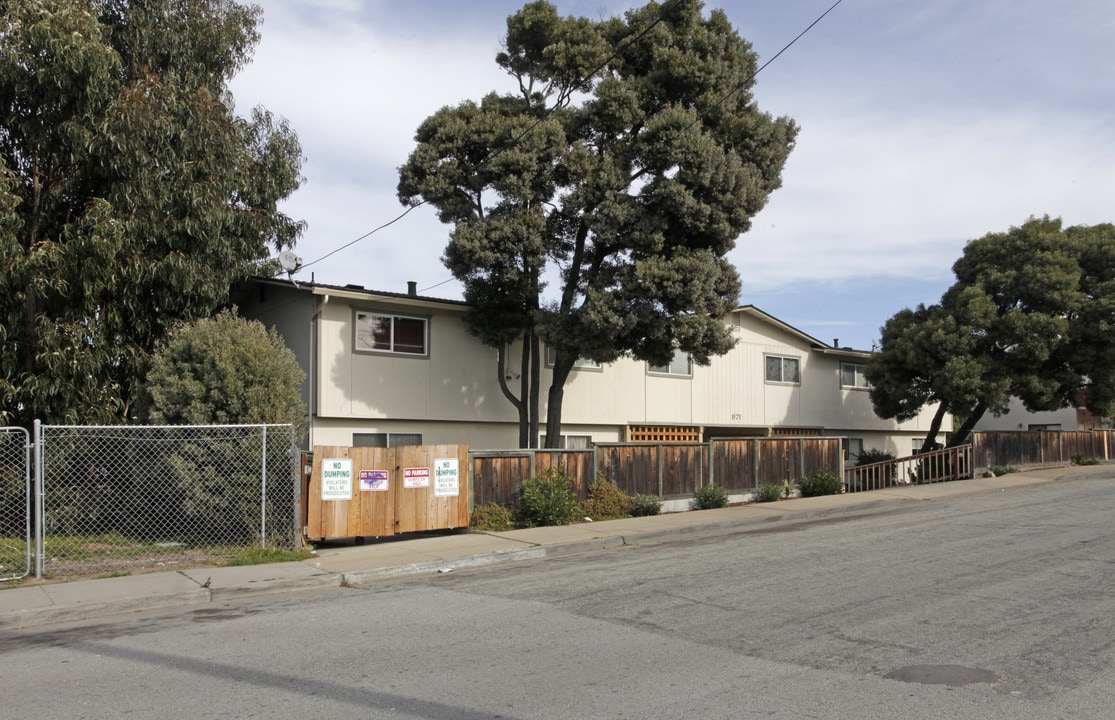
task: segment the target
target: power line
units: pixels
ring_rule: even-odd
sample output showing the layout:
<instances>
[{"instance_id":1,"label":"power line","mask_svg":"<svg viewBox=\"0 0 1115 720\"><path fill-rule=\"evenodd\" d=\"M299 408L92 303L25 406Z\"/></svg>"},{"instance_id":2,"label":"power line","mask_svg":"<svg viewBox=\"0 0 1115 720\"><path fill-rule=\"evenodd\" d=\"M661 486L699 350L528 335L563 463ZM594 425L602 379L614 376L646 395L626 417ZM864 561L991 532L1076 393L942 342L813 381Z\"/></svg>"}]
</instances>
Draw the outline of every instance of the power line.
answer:
<instances>
[{"instance_id":1,"label":"power line","mask_svg":"<svg viewBox=\"0 0 1115 720\"><path fill-rule=\"evenodd\" d=\"M664 2L657 18L649 25L637 34L620 45L612 54L589 73L579 78L572 86L575 87L582 84L603 70L627 47L641 39L662 22L671 5L678 4L684 0L670 0ZM480 161L479 167L489 163L504 153L512 149L525 137L560 108L560 104L555 104L533 123L508 143ZM409 206L406 211L390 221L339 247L323 256L303 265L303 268L316 264L341 251L367 238L381 230L399 221L413 210L426 204L427 200L422 200ZM425 289L433 289L451 281L447 280Z\"/></svg>"},{"instance_id":2,"label":"power line","mask_svg":"<svg viewBox=\"0 0 1115 720\"><path fill-rule=\"evenodd\" d=\"M776 60L844 1L837 0L830 7L749 76L713 105L718 107L747 86L767 67ZM630 45L640 40L644 37L663 21L671 5L678 4L684 0L668 0L662 4L660 13L654 21L636 35L630 38L588 74L578 79L574 86L582 84L603 70ZM359 237L302 266L303 268L316 264L398 222L414 210L426 204L427 200L422 200L408 206L406 210L396 217ZM560 103L556 103L524 130L504 145L479 162L479 167L489 163L505 152L510 151L524 138L561 107ZM454 278L449 279L423 289L419 292L431 290L451 282Z\"/></svg>"}]
</instances>

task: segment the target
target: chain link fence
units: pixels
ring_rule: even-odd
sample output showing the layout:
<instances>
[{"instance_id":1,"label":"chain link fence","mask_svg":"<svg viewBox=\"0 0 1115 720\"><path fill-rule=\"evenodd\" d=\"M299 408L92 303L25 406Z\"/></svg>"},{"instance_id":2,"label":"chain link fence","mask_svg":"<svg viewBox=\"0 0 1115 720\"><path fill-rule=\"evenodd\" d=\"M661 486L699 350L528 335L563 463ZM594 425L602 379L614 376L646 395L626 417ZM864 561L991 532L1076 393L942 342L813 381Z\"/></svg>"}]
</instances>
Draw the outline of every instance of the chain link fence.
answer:
<instances>
[{"instance_id":1,"label":"chain link fence","mask_svg":"<svg viewBox=\"0 0 1115 720\"><path fill-rule=\"evenodd\" d=\"M19 579L30 574L32 568L31 539L31 506L30 437L24 428L0 428L0 581Z\"/></svg>"},{"instance_id":2,"label":"chain link fence","mask_svg":"<svg viewBox=\"0 0 1115 720\"><path fill-rule=\"evenodd\" d=\"M295 549L300 543L296 521L298 494L294 432L291 425L167 426L38 426L36 479L41 501L37 576L90 576L172 569L176 566L219 561L251 547Z\"/></svg>"}]
</instances>

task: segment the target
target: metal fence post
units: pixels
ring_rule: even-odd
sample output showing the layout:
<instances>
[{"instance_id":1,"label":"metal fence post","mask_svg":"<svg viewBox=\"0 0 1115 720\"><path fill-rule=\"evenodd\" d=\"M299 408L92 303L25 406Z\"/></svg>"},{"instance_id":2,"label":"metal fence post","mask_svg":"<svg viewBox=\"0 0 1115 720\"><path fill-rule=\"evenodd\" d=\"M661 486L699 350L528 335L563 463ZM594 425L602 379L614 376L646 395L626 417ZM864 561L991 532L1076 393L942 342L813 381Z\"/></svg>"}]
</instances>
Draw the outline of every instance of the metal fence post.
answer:
<instances>
[{"instance_id":1,"label":"metal fence post","mask_svg":"<svg viewBox=\"0 0 1115 720\"><path fill-rule=\"evenodd\" d=\"M267 521L267 425L262 425L261 473L261 532L260 537L262 549L266 549L267 545L266 525Z\"/></svg>"},{"instance_id":2,"label":"metal fence post","mask_svg":"<svg viewBox=\"0 0 1115 720\"><path fill-rule=\"evenodd\" d=\"M35 501L34 506L35 544L35 579L42 579L44 526L43 509L43 457L42 430L40 421L36 419L34 423L34 442L35 482L34 491Z\"/></svg>"}]
</instances>

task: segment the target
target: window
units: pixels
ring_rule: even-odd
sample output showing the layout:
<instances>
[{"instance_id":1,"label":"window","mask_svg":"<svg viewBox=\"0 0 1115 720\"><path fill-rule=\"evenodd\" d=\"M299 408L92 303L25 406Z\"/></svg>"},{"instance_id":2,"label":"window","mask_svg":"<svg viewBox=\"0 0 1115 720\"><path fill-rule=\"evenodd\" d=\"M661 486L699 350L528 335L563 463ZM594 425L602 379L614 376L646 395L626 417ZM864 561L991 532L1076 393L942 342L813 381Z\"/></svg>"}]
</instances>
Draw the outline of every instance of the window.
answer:
<instances>
[{"instance_id":1,"label":"window","mask_svg":"<svg viewBox=\"0 0 1115 720\"><path fill-rule=\"evenodd\" d=\"M865 365L848 363L841 363L841 386L847 388L868 389L869 385L865 376Z\"/></svg>"},{"instance_id":2,"label":"window","mask_svg":"<svg viewBox=\"0 0 1115 720\"><path fill-rule=\"evenodd\" d=\"M845 461L852 465L857 465L859 457L862 453L864 449L863 438L843 438L842 445Z\"/></svg>"},{"instance_id":3,"label":"window","mask_svg":"<svg viewBox=\"0 0 1115 720\"><path fill-rule=\"evenodd\" d=\"M355 311L355 350L366 352L383 352L416 355L425 355L427 351L427 320L423 318L400 316L362 311Z\"/></svg>"},{"instance_id":4,"label":"window","mask_svg":"<svg viewBox=\"0 0 1115 720\"><path fill-rule=\"evenodd\" d=\"M574 363L573 367L583 369L587 368L592 369L598 369L601 367L600 363L590 359L584 358L578 358ZM551 367L555 365L556 361L556 349L552 346L546 345L546 363L547 367Z\"/></svg>"},{"instance_id":5,"label":"window","mask_svg":"<svg viewBox=\"0 0 1115 720\"><path fill-rule=\"evenodd\" d=\"M1034 431L1061 431L1061 424L1030 424L1027 430Z\"/></svg>"},{"instance_id":6,"label":"window","mask_svg":"<svg viewBox=\"0 0 1115 720\"><path fill-rule=\"evenodd\" d=\"M558 446L559 449L571 449L580 450L592 448L592 440L591 435L564 435L560 435ZM544 447L545 435L540 433L538 447L540 448Z\"/></svg>"},{"instance_id":7,"label":"window","mask_svg":"<svg viewBox=\"0 0 1115 720\"><path fill-rule=\"evenodd\" d=\"M766 382L800 384L800 360L797 358L770 355L766 357Z\"/></svg>"},{"instance_id":8,"label":"window","mask_svg":"<svg viewBox=\"0 0 1115 720\"><path fill-rule=\"evenodd\" d=\"M648 371L652 373L673 375L680 376L688 376L692 375L692 362L688 354L679 349L675 349L673 356L669 364L665 366L648 365Z\"/></svg>"},{"instance_id":9,"label":"window","mask_svg":"<svg viewBox=\"0 0 1115 720\"><path fill-rule=\"evenodd\" d=\"M422 445L422 437L421 433L353 433L353 447L362 447L391 448L403 446Z\"/></svg>"}]
</instances>

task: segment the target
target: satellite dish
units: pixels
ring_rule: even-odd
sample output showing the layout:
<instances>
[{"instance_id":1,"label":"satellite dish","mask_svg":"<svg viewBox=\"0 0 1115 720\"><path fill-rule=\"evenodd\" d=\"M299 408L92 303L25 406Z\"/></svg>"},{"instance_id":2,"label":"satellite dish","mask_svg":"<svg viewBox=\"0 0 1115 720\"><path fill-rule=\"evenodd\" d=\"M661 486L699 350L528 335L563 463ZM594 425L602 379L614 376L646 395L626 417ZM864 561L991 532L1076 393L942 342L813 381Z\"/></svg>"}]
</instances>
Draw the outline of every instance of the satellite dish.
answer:
<instances>
[{"instance_id":1,"label":"satellite dish","mask_svg":"<svg viewBox=\"0 0 1115 720\"><path fill-rule=\"evenodd\" d=\"M302 266L303 262L301 257L290 251L284 251L279 254L278 259L281 266L288 274L296 273Z\"/></svg>"}]
</instances>

